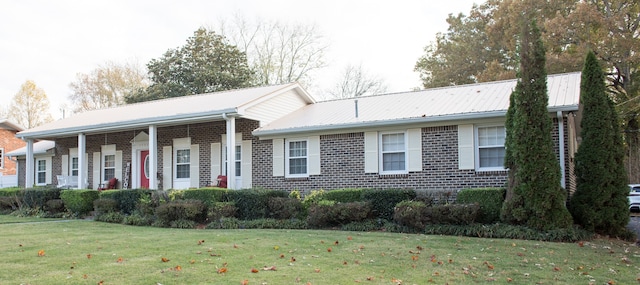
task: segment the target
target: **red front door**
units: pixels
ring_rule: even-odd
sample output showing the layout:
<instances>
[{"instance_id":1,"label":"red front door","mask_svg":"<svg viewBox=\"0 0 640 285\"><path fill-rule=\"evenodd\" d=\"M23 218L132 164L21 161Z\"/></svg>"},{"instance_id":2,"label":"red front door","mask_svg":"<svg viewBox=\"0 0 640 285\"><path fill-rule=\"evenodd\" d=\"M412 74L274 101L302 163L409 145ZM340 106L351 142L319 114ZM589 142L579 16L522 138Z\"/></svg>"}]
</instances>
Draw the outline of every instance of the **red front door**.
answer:
<instances>
[{"instance_id":1,"label":"red front door","mask_svg":"<svg viewBox=\"0 0 640 285\"><path fill-rule=\"evenodd\" d=\"M141 162L140 169L140 187L146 189L150 188L149 187L149 159L148 154L149 156L149 150L145 150L140 152L140 164Z\"/></svg>"}]
</instances>

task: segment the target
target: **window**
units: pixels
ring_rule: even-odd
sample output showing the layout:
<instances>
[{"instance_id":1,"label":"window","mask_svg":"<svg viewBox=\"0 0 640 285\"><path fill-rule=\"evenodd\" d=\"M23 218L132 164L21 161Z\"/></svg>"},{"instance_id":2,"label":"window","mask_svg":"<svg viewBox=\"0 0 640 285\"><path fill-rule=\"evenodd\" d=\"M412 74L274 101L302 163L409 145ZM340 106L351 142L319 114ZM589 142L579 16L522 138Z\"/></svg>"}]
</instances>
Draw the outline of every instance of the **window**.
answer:
<instances>
[{"instance_id":1,"label":"window","mask_svg":"<svg viewBox=\"0 0 640 285\"><path fill-rule=\"evenodd\" d=\"M237 177L241 177L241 168L242 158L241 149L241 145L237 145L235 151L236 151L235 156L235 176ZM223 154L225 167L223 170L223 174L227 175L227 166L228 164L226 147L225 146L225 151Z\"/></svg>"},{"instance_id":2,"label":"window","mask_svg":"<svg viewBox=\"0 0 640 285\"><path fill-rule=\"evenodd\" d=\"M407 170L406 148L405 133L382 133L380 137L381 146L380 161L380 166L382 170L381 174L396 174L407 173L406 168Z\"/></svg>"},{"instance_id":3,"label":"window","mask_svg":"<svg viewBox=\"0 0 640 285\"><path fill-rule=\"evenodd\" d=\"M179 179L185 178L190 178L190 149L179 149L177 150L176 151L176 178Z\"/></svg>"},{"instance_id":4,"label":"window","mask_svg":"<svg viewBox=\"0 0 640 285\"><path fill-rule=\"evenodd\" d=\"M3 169L4 167L4 148L0 148L0 169Z\"/></svg>"},{"instance_id":5,"label":"window","mask_svg":"<svg viewBox=\"0 0 640 285\"><path fill-rule=\"evenodd\" d=\"M103 158L103 180L106 181L110 180L110 179L115 177L115 155L104 155Z\"/></svg>"},{"instance_id":6,"label":"window","mask_svg":"<svg viewBox=\"0 0 640 285\"><path fill-rule=\"evenodd\" d=\"M300 140L298 141L288 141L286 145L286 164L287 176L292 177L308 177L307 166L308 157L307 140Z\"/></svg>"},{"instance_id":7,"label":"window","mask_svg":"<svg viewBox=\"0 0 640 285\"><path fill-rule=\"evenodd\" d=\"M79 166L79 162L78 157L72 157L71 160L71 165L70 170L71 176L78 176Z\"/></svg>"},{"instance_id":8,"label":"window","mask_svg":"<svg viewBox=\"0 0 640 285\"><path fill-rule=\"evenodd\" d=\"M36 161L37 168L36 175L36 184L38 185L42 185L46 184L46 171L47 173L46 164L46 160L42 159L40 159Z\"/></svg>"},{"instance_id":9,"label":"window","mask_svg":"<svg viewBox=\"0 0 640 285\"><path fill-rule=\"evenodd\" d=\"M505 148L504 144L505 138L505 126L488 126L486 127L477 127L477 150L476 155L478 159L477 162L477 168L480 170L504 170Z\"/></svg>"}]
</instances>

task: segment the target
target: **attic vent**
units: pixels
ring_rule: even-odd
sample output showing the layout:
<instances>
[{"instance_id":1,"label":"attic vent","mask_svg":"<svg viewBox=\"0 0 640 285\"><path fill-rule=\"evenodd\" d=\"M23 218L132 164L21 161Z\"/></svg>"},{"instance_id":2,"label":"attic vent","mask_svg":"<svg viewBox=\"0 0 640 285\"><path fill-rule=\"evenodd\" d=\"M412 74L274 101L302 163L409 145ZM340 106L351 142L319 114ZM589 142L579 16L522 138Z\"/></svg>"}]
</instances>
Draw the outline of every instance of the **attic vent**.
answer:
<instances>
[{"instance_id":1,"label":"attic vent","mask_svg":"<svg viewBox=\"0 0 640 285\"><path fill-rule=\"evenodd\" d=\"M358 118L358 100L356 100L358 99L354 100L355 108L355 118Z\"/></svg>"}]
</instances>

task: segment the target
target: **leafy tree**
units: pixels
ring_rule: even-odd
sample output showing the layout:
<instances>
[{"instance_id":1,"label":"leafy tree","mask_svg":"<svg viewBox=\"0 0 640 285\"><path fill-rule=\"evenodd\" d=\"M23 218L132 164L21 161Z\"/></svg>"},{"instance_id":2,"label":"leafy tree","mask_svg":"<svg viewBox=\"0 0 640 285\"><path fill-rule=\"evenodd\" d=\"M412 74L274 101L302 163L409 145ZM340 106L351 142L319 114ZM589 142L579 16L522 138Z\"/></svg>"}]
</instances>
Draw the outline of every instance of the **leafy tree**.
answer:
<instances>
[{"instance_id":1,"label":"leafy tree","mask_svg":"<svg viewBox=\"0 0 640 285\"><path fill-rule=\"evenodd\" d=\"M169 49L161 58L152 60L146 65L150 73L152 83L148 88L139 90L134 94L125 96L126 103L130 103L196 94L214 92L250 86L253 74L248 65L245 53L238 50L235 46L228 44L224 37L201 27L189 38L184 46L176 49Z\"/></svg>"},{"instance_id":2,"label":"leafy tree","mask_svg":"<svg viewBox=\"0 0 640 285\"><path fill-rule=\"evenodd\" d=\"M374 76L369 75L363 70L362 65L357 66L347 65L340 76L340 80L335 84L334 88L327 92L335 98L346 98L359 97L365 95L379 94L386 92L387 88L382 80Z\"/></svg>"},{"instance_id":3,"label":"leafy tree","mask_svg":"<svg viewBox=\"0 0 640 285\"><path fill-rule=\"evenodd\" d=\"M114 62L108 62L91 71L89 74L78 73L76 80L69 85L73 93L68 97L72 103L75 112L81 112L89 110L111 107L123 104L125 95L130 95L139 89L144 88L148 85L145 72L135 64L118 64Z\"/></svg>"},{"instance_id":4,"label":"leafy tree","mask_svg":"<svg viewBox=\"0 0 640 285\"><path fill-rule=\"evenodd\" d=\"M53 119L50 113L50 104L46 94L43 89L37 87L33 81L27 80L21 87L20 91L14 95L8 114L9 119L28 129L53 121Z\"/></svg>"},{"instance_id":5,"label":"leafy tree","mask_svg":"<svg viewBox=\"0 0 640 285\"><path fill-rule=\"evenodd\" d=\"M220 23L221 34L225 36L242 51L246 52L251 67L256 73L254 85L267 85L297 82L309 86L312 82L311 76L314 71L326 66L324 59L326 49L330 46L315 25L293 24L288 24L276 21L248 20L241 15L237 15L229 22Z\"/></svg>"},{"instance_id":6,"label":"leafy tree","mask_svg":"<svg viewBox=\"0 0 640 285\"><path fill-rule=\"evenodd\" d=\"M507 162L515 164L513 179L507 189L509 199L504 202L502 217L507 222L525 225L532 228L543 230L566 228L572 225L572 218L565 205L566 192L560 187L560 167L554 151L553 141L551 136L552 122L548 112L547 75L545 67L545 51L536 22L532 21L531 26L527 25L523 27L520 62L519 78L516 89L513 95L512 116L508 125L510 135L508 145L511 149Z\"/></svg>"},{"instance_id":7,"label":"leafy tree","mask_svg":"<svg viewBox=\"0 0 640 285\"><path fill-rule=\"evenodd\" d=\"M589 52L585 61L581 82L580 103L583 109L583 118L581 122L581 133L582 141L575 156L575 167L577 179L577 189L570 201L570 210L576 222L588 230L602 234L618 236L624 233L629 220L627 195L629 190L626 184L627 178L624 167L624 152L618 118L613 103L607 94L605 83L605 77L594 52Z\"/></svg>"}]
</instances>

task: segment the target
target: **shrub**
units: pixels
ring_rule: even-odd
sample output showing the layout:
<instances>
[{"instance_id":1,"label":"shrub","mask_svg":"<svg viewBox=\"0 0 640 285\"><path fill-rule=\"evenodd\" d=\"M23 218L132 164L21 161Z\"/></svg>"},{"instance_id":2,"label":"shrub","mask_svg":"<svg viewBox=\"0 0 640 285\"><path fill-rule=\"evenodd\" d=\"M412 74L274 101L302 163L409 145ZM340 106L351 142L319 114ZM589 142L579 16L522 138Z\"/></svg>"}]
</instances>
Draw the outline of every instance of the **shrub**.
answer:
<instances>
[{"instance_id":1,"label":"shrub","mask_svg":"<svg viewBox=\"0 0 640 285\"><path fill-rule=\"evenodd\" d=\"M307 220L308 225L314 227L322 227L343 225L348 223L362 221L370 217L371 207L369 203L365 202L339 203L332 201L335 205L328 205L328 203L320 203L312 205L309 209Z\"/></svg>"},{"instance_id":2,"label":"shrub","mask_svg":"<svg viewBox=\"0 0 640 285\"><path fill-rule=\"evenodd\" d=\"M111 198L99 198L94 201L93 200L94 213L95 215L99 215L105 213L114 212L118 211L118 204L116 200Z\"/></svg>"},{"instance_id":3,"label":"shrub","mask_svg":"<svg viewBox=\"0 0 640 285\"><path fill-rule=\"evenodd\" d=\"M118 207L122 213L127 214L131 214L136 209L141 198L150 196L152 190L136 189L117 189L115 190L108 190L100 192L100 198L110 198L116 200L118 204Z\"/></svg>"},{"instance_id":4,"label":"shrub","mask_svg":"<svg viewBox=\"0 0 640 285\"><path fill-rule=\"evenodd\" d=\"M457 195L457 203L466 204L478 203L480 207L480 210L477 221L481 223L490 224L499 221L500 217L500 213L505 197L506 190L503 188L481 188L477 189L462 189Z\"/></svg>"},{"instance_id":5,"label":"shrub","mask_svg":"<svg viewBox=\"0 0 640 285\"><path fill-rule=\"evenodd\" d=\"M397 203L407 200L413 200L416 196L416 191L409 189L371 189L363 192L363 200L368 201L371 205L372 212L375 217L387 220L393 220L394 209Z\"/></svg>"},{"instance_id":6,"label":"shrub","mask_svg":"<svg viewBox=\"0 0 640 285\"><path fill-rule=\"evenodd\" d=\"M305 220L291 219L255 219L257 220L252 220L244 222L244 228L261 229L305 229L307 228Z\"/></svg>"},{"instance_id":7,"label":"shrub","mask_svg":"<svg viewBox=\"0 0 640 285\"><path fill-rule=\"evenodd\" d=\"M427 206L424 202L420 201L402 201L395 206L393 220L399 225L408 227L416 229L424 229L425 223L423 216L425 209Z\"/></svg>"},{"instance_id":8,"label":"shrub","mask_svg":"<svg viewBox=\"0 0 640 285\"><path fill-rule=\"evenodd\" d=\"M465 225L473 223L477 216L480 206L476 204L448 204L446 205L437 205L424 208L423 217L425 224L448 224Z\"/></svg>"},{"instance_id":9,"label":"shrub","mask_svg":"<svg viewBox=\"0 0 640 285\"><path fill-rule=\"evenodd\" d=\"M237 217L242 220L249 220L269 217L268 200L272 197L287 197L288 193L284 191L265 190L244 189L246 190L228 191L226 197L226 201L234 203L237 209Z\"/></svg>"},{"instance_id":10,"label":"shrub","mask_svg":"<svg viewBox=\"0 0 640 285\"><path fill-rule=\"evenodd\" d=\"M132 214L124 217L122 223L127 225L142 226L148 226L152 224L153 220L153 218L149 216L140 214L136 212Z\"/></svg>"},{"instance_id":11,"label":"shrub","mask_svg":"<svg viewBox=\"0 0 640 285\"><path fill-rule=\"evenodd\" d=\"M341 230L346 231L376 231L381 229L382 225L381 220L376 220L368 219L361 221L351 222L342 226L341 225Z\"/></svg>"},{"instance_id":12,"label":"shrub","mask_svg":"<svg viewBox=\"0 0 640 285\"><path fill-rule=\"evenodd\" d=\"M420 201L424 202L427 206L435 205L439 205L453 203L455 202L455 198L456 196L454 191L436 190L416 190L416 197L412 200Z\"/></svg>"},{"instance_id":13,"label":"shrub","mask_svg":"<svg viewBox=\"0 0 640 285\"><path fill-rule=\"evenodd\" d=\"M53 199L46 202L45 201L45 205L44 210L52 214L55 214L64 212L65 208L64 203L62 199Z\"/></svg>"},{"instance_id":14,"label":"shrub","mask_svg":"<svg viewBox=\"0 0 640 285\"><path fill-rule=\"evenodd\" d=\"M229 189L221 188L200 188L198 189L190 189L182 191L182 199L187 200L191 199L195 200L199 200L210 206L217 202L222 202L225 196Z\"/></svg>"},{"instance_id":15,"label":"shrub","mask_svg":"<svg viewBox=\"0 0 640 285\"><path fill-rule=\"evenodd\" d=\"M302 214L303 210L302 204L300 200L290 198L278 197L271 197L268 200L269 217L277 219L283 219L300 218Z\"/></svg>"},{"instance_id":16,"label":"shrub","mask_svg":"<svg viewBox=\"0 0 640 285\"><path fill-rule=\"evenodd\" d=\"M70 211L75 214L80 215L88 213L93 210L93 202L98 199L99 195L97 190L62 190L60 196L64 203L66 208Z\"/></svg>"},{"instance_id":17,"label":"shrub","mask_svg":"<svg viewBox=\"0 0 640 285\"><path fill-rule=\"evenodd\" d=\"M235 217L237 210L233 202L215 202L209 209L208 215L208 219L214 221L223 218Z\"/></svg>"},{"instance_id":18,"label":"shrub","mask_svg":"<svg viewBox=\"0 0 640 285\"><path fill-rule=\"evenodd\" d=\"M325 192L322 198L326 200L332 200L341 203L358 202L362 201L362 194L364 191L364 189L352 188L347 188L345 189L339 189Z\"/></svg>"},{"instance_id":19,"label":"shrub","mask_svg":"<svg viewBox=\"0 0 640 285\"><path fill-rule=\"evenodd\" d=\"M32 188L24 189L22 193L22 199L23 205L29 207L29 208L40 209L44 208L47 201L55 199L60 199L61 190L56 188L38 187Z\"/></svg>"},{"instance_id":20,"label":"shrub","mask_svg":"<svg viewBox=\"0 0 640 285\"><path fill-rule=\"evenodd\" d=\"M167 225L171 225L171 222L182 220L188 220L196 222L205 222L207 215L207 210L206 206L202 201L194 200L177 200L163 204L156 208L156 216L160 222Z\"/></svg>"},{"instance_id":21,"label":"shrub","mask_svg":"<svg viewBox=\"0 0 640 285\"><path fill-rule=\"evenodd\" d=\"M208 229L236 229L240 228L240 222L241 221L236 218L221 218L220 220L214 221L210 223L205 227Z\"/></svg>"},{"instance_id":22,"label":"shrub","mask_svg":"<svg viewBox=\"0 0 640 285\"><path fill-rule=\"evenodd\" d=\"M14 196L0 196L0 214L3 214L10 213L16 210L20 207L21 203L21 199L16 195Z\"/></svg>"},{"instance_id":23,"label":"shrub","mask_svg":"<svg viewBox=\"0 0 640 285\"><path fill-rule=\"evenodd\" d=\"M0 197L9 197L20 196L23 194L21 193L23 189L19 187L10 187L8 188L1 188L0 191Z\"/></svg>"},{"instance_id":24,"label":"shrub","mask_svg":"<svg viewBox=\"0 0 640 285\"><path fill-rule=\"evenodd\" d=\"M322 190L312 190L309 194L304 196L303 202L303 206L308 209L312 204L316 204L320 201L324 199L325 191L321 189Z\"/></svg>"},{"instance_id":25,"label":"shrub","mask_svg":"<svg viewBox=\"0 0 640 285\"><path fill-rule=\"evenodd\" d=\"M108 212L110 213L105 213L98 215L95 216L94 220L96 221L112 223L118 223L118 224L123 222L125 216L122 213L118 212Z\"/></svg>"},{"instance_id":26,"label":"shrub","mask_svg":"<svg viewBox=\"0 0 640 285\"><path fill-rule=\"evenodd\" d=\"M300 200L301 200L301 194L299 190L292 190L289 194L289 198Z\"/></svg>"},{"instance_id":27,"label":"shrub","mask_svg":"<svg viewBox=\"0 0 640 285\"><path fill-rule=\"evenodd\" d=\"M195 228L196 224L196 222L191 220L183 219L178 219L180 220L171 221L169 224L170 227L173 228L187 229L191 229Z\"/></svg>"}]
</instances>

